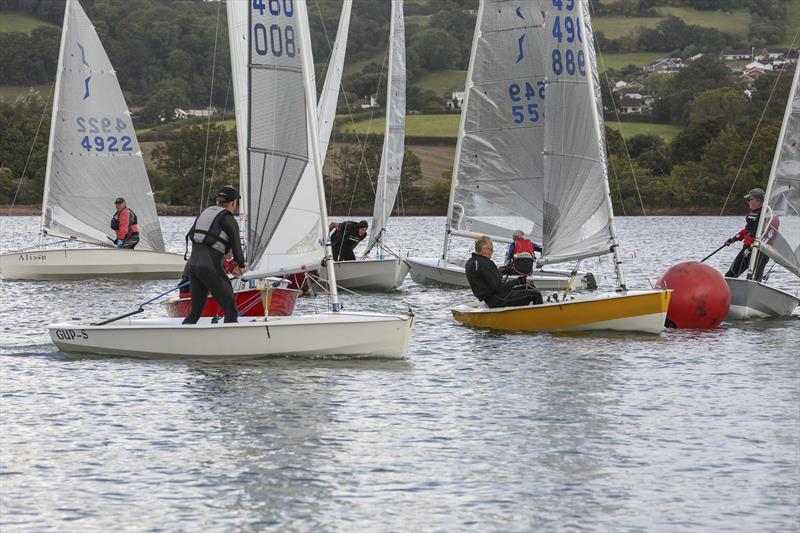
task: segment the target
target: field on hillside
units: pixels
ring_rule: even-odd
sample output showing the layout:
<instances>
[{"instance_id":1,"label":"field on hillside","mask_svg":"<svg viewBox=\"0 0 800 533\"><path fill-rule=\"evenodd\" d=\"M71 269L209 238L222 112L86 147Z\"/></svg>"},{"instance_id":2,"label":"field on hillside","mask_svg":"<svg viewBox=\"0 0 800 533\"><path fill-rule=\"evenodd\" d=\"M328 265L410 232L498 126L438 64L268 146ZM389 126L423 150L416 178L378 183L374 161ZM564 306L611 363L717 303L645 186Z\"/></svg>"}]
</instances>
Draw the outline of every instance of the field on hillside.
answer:
<instances>
[{"instance_id":1,"label":"field on hillside","mask_svg":"<svg viewBox=\"0 0 800 533\"><path fill-rule=\"evenodd\" d=\"M465 85L466 77L466 70L446 70L429 74L419 79L415 84L423 90L432 90L438 95L442 96L452 89L463 90Z\"/></svg>"},{"instance_id":2,"label":"field on hillside","mask_svg":"<svg viewBox=\"0 0 800 533\"><path fill-rule=\"evenodd\" d=\"M592 22L594 29L603 33L607 38L616 39L630 34L632 30L639 27L646 28L655 28L666 16L673 15L682 19L688 24L711 28L741 36L746 37L748 32L750 20L750 12L745 9L737 9L730 12L716 11L705 11L689 8L667 7L660 7L659 10L664 17L612 17L594 18Z\"/></svg>"},{"instance_id":3,"label":"field on hillside","mask_svg":"<svg viewBox=\"0 0 800 533\"><path fill-rule=\"evenodd\" d=\"M21 32L30 34L32 30L39 26L44 25L56 27L52 24L22 13L12 12L0 12L0 33L7 32Z\"/></svg>"},{"instance_id":4,"label":"field on hillside","mask_svg":"<svg viewBox=\"0 0 800 533\"><path fill-rule=\"evenodd\" d=\"M46 98L51 92L51 84L40 84L42 85L29 86L7 85L0 85L0 97L8 100L12 100L32 88L39 91Z\"/></svg>"},{"instance_id":5,"label":"field on hillside","mask_svg":"<svg viewBox=\"0 0 800 533\"><path fill-rule=\"evenodd\" d=\"M609 128L619 131L621 130L625 138L641 134L654 134L668 140L681 131L681 127L667 124L647 123L625 122L618 123L618 122L607 121L606 124Z\"/></svg>"},{"instance_id":6,"label":"field on hillside","mask_svg":"<svg viewBox=\"0 0 800 533\"><path fill-rule=\"evenodd\" d=\"M452 138L456 136L461 115L453 114L451 115L410 115L406 117L406 135L412 137L416 136L427 137L439 137ZM385 117L376 117L371 120L363 120L352 124L346 123L347 119L339 116L336 121L342 124L337 130L344 133L373 134L383 134L385 127Z\"/></svg>"},{"instance_id":7,"label":"field on hillside","mask_svg":"<svg viewBox=\"0 0 800 533\"><path fill-rule=\"evenodd\" d=\"M783 39L779 46L787 47L791 46L798 47L800 44L800 35L798 35L798 31L800 31L800 2L795 1L789 3L787 7L786 31ZM797 35L797 41L794 40Z\"/></svg>"},{"instance_id":8,"label":"field on hillside","mask_svg":"<svg viewBox=\"0 0 800 533\"><path fill-rule=\"evenodd\" d=\"M643 52L621 53L602 53L602 49L598 55L598 69L602 72L609 68L616 69L621 69L631 64L641 67L669 54L666 52Z\"/></svg>"}]
</instances>

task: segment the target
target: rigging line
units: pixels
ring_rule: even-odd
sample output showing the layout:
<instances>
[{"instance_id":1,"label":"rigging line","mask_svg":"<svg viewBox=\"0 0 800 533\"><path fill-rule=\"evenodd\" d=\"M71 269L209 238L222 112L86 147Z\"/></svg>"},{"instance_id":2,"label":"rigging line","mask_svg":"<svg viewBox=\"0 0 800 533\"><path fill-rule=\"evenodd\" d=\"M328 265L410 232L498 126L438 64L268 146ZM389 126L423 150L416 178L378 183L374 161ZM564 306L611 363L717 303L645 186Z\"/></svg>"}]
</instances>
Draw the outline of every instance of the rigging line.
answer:
<instances>
[{"instance_id":1,"label":"rigging line","mask_svg":"<svg viewBox=\"0 0 800 533\"><path fill-rule=\"evenodd\" d=\"M755 138L761 123L765 115L772 97L778 85L781 76L785 69L785 65L783 69L780 70L770 93L761 115L757 123L754 131L744 155L737 171L719 216L722 216L733 191L741 171L746 160ZM787 52L787 56L791 54L792 50L795 48L795 44L800 33L800 25L798 28ZM794 68L800 68L800 64L799 64Z\"/></svg>"},{"instance_id":2,"label":"rigging line","mask_svg":"<svg viewBox=\"0 0 800 533\"><path fill-rule=\"evenodd\" d=\"M221 138L225 130L224 126L222 126L219 131L214 158L214 162L211 170L211 174L209 178L209 187L206 196L206 205L210 204L210 199L213 188L213 182L216 166L219 160L219 151L221 142ZM229 79L229 83L226 92L222 115L222 123L225 120L229 98L230 89L232 84L232 75Z\"/></svg>"},{"instance_id":3,"label":"rigging line","mask_svg":"<svg viewBox=\"0 0 800 533\"><path fill-rule=\"evenodd\" d=\"M8 216L10 216L13 210L21 185L26 173L39 132L48 108L48 104L53 94L55 83L51 87L50 92L47 99L44 103L42 112L30 149L16 188L12 202L9 208Z\"/></svg>"},{"instance_id":4,"label":"rigging line","mask_svg":"<svg viewBox=\"0 0 800 533\"><path fill-rule=\"evenodd\" d=\"M315 3L320 19L324 35L329 48L330 54L328 55L328 59L325 71L324 72L325 76L320 75L320 78L316 79L316 86L317 92L319 92L320 86L320 80L324 80L327 75L327 71L331 66L331 61L333 53L333 44L328 33L324 18L321 11L319 0L316 0Z\"/></svg>"},{"instance_id":5,"label":"rigging line","mask_svg":"<svg viewBox=\"0 0 800 533\"><path fill-rule=\"evenodd\" d=\"M201 185L200 204L200 210L204 210L203 199L205 192L205 181L208 153L209 138L210 132L211 114L210 110L213 102L213 90L215 75L216 54L217 50L219 27L220 11L222 2L218 2L215 32L215 37L212 58L211 80L210 85L209 103L207 108L208 116L206 131L206 137L203 161L203 168Z\"/></svg>"},{"instance_id":6,"label":"rigging line","mask_svg":"<svg viewBox=\"0 0 800 533\"><path fill-rule=\"evenodd\" d=\"M620 135L622 139L625 152L629 165L642 211L643 216L647 216L634 169L627 145L618 110L614 98L606 65L595 34L593 34L597 52L605 70L603 73L611 96L611 100L615 115L620 131ZM620 197L620 201L622 205L622 199L620 182L615 170L613 169ZM623 204L623 215L625 215L624 206ZM606 147L608 147L608 143L606 140Z\"/></svg>"}]
</instances>

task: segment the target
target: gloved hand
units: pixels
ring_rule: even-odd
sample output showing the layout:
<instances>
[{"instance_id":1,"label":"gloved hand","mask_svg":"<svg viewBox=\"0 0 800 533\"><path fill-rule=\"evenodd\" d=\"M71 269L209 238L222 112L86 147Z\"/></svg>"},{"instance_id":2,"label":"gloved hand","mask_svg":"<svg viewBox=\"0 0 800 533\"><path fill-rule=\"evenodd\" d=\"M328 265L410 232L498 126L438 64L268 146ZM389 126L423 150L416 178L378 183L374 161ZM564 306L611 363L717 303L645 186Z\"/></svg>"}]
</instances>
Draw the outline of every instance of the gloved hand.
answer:
<instances>
[{"instance_id":1,"label":"gloved hand","mask_svg":"<svg viewBox=\"0 0 800 533\"><path fill-rule=\"evenodd\" d=\"M725 246L729 246L735 242L736 242L736 239L733 237L726 239L725 243Z\"/></svg>"},{"instance_id":2,"label":"gloved hand","mask_svg":"<svg viewBox=\"0 0 800 533\"><path fill-rule=\"evenodd\" d=\"M116 247L118 248L122 248L124 244L122 240L118 239L116 239L115 242Z\"/></svg>"}]
</instances>

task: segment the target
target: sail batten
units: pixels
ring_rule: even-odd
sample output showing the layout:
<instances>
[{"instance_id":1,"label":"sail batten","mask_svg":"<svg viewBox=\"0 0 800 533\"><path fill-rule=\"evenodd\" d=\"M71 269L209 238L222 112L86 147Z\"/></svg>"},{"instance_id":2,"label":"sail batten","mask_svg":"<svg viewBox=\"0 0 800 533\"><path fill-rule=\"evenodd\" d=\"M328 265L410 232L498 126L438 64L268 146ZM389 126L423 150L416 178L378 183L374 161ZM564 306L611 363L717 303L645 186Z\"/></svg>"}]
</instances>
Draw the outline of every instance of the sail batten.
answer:
<instances>
[{"instance_id":1,"label":"sail batten","mask_svg":"<svg viewBox=\"0 0 800 533\"><path fill-rule=\"evenodd\" d=\"M800 76L800 67L796 67L766 191L764 204L757 232L758 250L796 275L800 277L800 89L798 88ZM755 253L750 265L751 271L755 264Z\"/></svg>"},{"instance_id":2,"label":"sail batten","mask_svg":"<svg viewBox=\"0 0 800 533\"><path fill-rule=\"evenodd\" d=\"M443 254L447 251L449 235L484 234L496 239L508 239L515 230L523 230L527 237L539 241L542 236L543 151L545 120L545 71L539 35L544 22L538 2L515 2L504 0L485 0L480 3L466 85L457 145Z\"/></svg>"},{"instance_id":3,"label":"sail batten","mask_svg":"<svg viewBox=\"0 0 800 533\"><path fill-rule=\"evenodd\" d=\"M77 0L70 0L66 3L53 108L43 202L42 230L51 235L72 236L89 243L107 245L113 232L109 226L115 197L124 197L128 207L136 213L140 227L138 250L165 251L153 194L147 175L143 157L117 77L93 26Z\"/></svg>"}]
</instances>

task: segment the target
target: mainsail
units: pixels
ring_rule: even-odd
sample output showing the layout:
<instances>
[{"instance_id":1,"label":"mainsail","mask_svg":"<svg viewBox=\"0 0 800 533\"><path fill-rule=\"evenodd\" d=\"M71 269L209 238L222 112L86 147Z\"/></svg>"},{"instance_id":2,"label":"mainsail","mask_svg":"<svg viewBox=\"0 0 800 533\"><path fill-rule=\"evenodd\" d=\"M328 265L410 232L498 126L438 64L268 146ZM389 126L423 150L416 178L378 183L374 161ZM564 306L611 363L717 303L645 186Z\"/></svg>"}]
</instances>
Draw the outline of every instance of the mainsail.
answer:
<instances>
[{"instance_id":1,"label":"mainsail","mask_svg":"<svg viewBox=\"0 0 800 533\"><path fill-rule=\"evenodd\" d=\"M486 0L480 3L470 60L456 154L448 215L448 231L456 235L469 236L483 234L509 241L514 230L523 230L530 239L539 240L542 234L542 199L545 83L545 70L540 50L543 21L539 2L498 0ZM448 240L446 236L443 255L447 252Z\"/></svg>"},{"instance_id":2,"label":"mainsail","mask_svg":"<svg viewBox=\"0 0 800 533\"><path fill-rule=\"evenodd\" d=\"M137 214L140 231L138 250L164 251L164 245L153 196L141 152L128 109L114 70L90 21L77 0L67 0L63 25L61 46L54 98L43 201L42 230L53 236L74 237L87 242L109 245L110 223L115 197L124 197L128 206Z\"/></svg>"},{"instance_id":3,"label":"mainsail","mask_svg":"<svg viewBox=\"0 0 800 533\"><path fill-rule=\"evenodd\" d=\"M768 184L757 233L759 245L759 250L798 276L800 276L800 91L797 86L800 75L800 65L795 70L794 76ZM753 269L755 256L750 264Z\"/></svg>"},{"instance_id":4,"label":"mainsail","mask_svg":"<svg viewBox=\"0 0 800 533\"><path fill-rule=\"evenodd\" d=\"M586 0L543 2L546 29L539 34L547 72L545 113L548 118L545 127L543 253L540 264L568 261L606 254L616 250L616 235L608 187L607 168L602 119L602 106L589 11ZM620 285L624 284L619 269Z\"/></svg>"},{"instance_id":5,"label":"mainsail","mask_svg":"<svg viewBox=\"0 0 800 533\"><path fill-rule=\"evenodd\" d=\"M248 270L252 277L290 273L318 268L324 250L319 211L320 202L313 165L309 160L296 179L279 178L282 183L274 190L270 184L273 177L264 167L264 172L252 166L252 152L249 158L240 157L240 185L245 206L243 210L248 228ZM267 9L264 16L277 19L267 22L252 20L253 33L247 31L251 26L248 13L255 10L256 17L261 17L261 10L253 7L253 2L228 2L228 11L237 125L238 139L241 154L248 153L247 143L248 133L255 125L250 122L250 102L261 113L283 115L286 108L279 106L274 108L264 103L273 101L257 95L258 88L247 81L250 44L259 24L268 28L285 26L284 33L295 39L297 30L293 2L287 2L285 8L281 4L277 18ZM341 80L352 2L345 0L323 90L318 104L320 135L320 148L324 156L331 133ZM300 84L294 97L302 97L302 75L297 75L290 81ZM276 128L273 140L280 140L282 128L290 126L288 122L282 125L272 124ZM299 52L295 49L294 63L291 68L299 68ZM305 107L291 113L300 117ZM282 32L281 37L287 47L289 42ZM281 93L285 94L290 90L281 86ZM268 218L273 221L272 225L265 224ZM272 83L283 83L276 79Z\"/></svg>"},{"instance_id":6,"label":"mainsail","mask_svg":"<svg viewBox=\"0 0 800 533\"><path fill-rule=\"evenodd\" d=\"M387 95L387 108L385 132L372 221L366 253L378 242L382 240L388 219L394 206L400 183L404 151L406 99L406 63L403 0L391 0L391 11L389 57L389 77Z\"/></svg>"}]
</instances>

